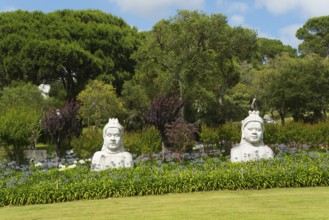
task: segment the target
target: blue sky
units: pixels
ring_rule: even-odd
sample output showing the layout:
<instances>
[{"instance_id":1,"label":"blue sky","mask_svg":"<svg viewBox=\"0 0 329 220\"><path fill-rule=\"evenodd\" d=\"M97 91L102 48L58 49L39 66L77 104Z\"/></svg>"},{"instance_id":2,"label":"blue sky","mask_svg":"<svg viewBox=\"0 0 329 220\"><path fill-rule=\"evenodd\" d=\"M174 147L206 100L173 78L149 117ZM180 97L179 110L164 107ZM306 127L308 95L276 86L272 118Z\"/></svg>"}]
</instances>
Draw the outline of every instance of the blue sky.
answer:
<instances>
[{"instance_id":1,"label":"blue sky","mask_svg":"<svg viewBox=\"0 0 329 220\"><path fill-rule=\"evenodd\" d=\"M63 9L72 9L76 10L89 9L98 9L122 18L129 24L136 27L140 30L151 30L153 25L162 19L167 19L176 14L178 9L198 10L208 14L219 13L226 15L231 26L241 26L257 30L258 36L281 40L285 44L291 45L296 48L300 42L295 36L296 30L302 26L309 18L321 16L325 15L329 15L329 0L0 0L0 11L11 11L19 9L31 11L39 10L45 13Z\"/></svg>"}]
</instances>

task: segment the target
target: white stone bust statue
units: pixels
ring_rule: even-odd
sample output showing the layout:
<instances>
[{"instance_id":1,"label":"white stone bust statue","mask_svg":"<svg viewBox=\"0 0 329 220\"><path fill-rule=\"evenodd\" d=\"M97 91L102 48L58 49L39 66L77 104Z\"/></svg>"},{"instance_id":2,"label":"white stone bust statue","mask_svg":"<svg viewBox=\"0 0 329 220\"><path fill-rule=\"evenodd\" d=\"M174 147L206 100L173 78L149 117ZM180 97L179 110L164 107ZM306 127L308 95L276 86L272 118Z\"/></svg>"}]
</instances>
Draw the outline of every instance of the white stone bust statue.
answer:
<instances>
[{"instance_id":1,"label":"white stone bust statue","mask_svg":"<svg viewBox=\"0 0 329 220\"><path fill-rule=\"evenodd\" d=\"M104 170L110 168L129 167L133 167L133 162L132 155L128 152L124 151L123 142L123 135L124 129L116 118L110 118L108 123L105 126L103 130L103 136L104 142L101 151L95 152L92 159L91 170L97 171Z\"/></svg>"},{"instance_id":2,"label":"white stone bust statue","mask_svg":"<svg viewBox=\"0 0 329 220\"><path fill-rule=\"evenodd\" d=\"M38 87L38 89L41 93L44 98L48 98L49 96L49 94L51 87L49 84L40 84Z\"/></svg>"},{"instance_id":3,"label":"white stone bust statue","mask_svg":"<svg viewBox=\"0 0 329 220\"><path fill-rule=\"evenodd\" d=\"M242 122L241 131L242 129L242 135L241 139L240 144L234 146L231 150L231 162L253 161L251 160L268 159L273 158L274 156L272 149L266 145L264 145L263 139L263 135L264 129L263 124L264 124L263 120L259 115L259 111L249 111L249 116L245 118Z\"/></svg>"}]
</instances>

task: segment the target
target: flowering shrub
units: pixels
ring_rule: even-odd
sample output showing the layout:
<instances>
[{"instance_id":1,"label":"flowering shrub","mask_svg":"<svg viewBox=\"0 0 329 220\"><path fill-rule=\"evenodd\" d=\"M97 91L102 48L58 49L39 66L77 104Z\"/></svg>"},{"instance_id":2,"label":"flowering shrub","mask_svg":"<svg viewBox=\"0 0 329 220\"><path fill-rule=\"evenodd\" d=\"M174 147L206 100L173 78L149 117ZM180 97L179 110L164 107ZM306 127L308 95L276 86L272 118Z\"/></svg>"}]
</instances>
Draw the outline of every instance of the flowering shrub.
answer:
<instances>
[{"instance_id":1,"label":"flowering shrub","mask_svg":"<svg viewBox=\"0 0 329 220\"><path fill-rule=\"evenodd\" d=\"M29 167L21 168L13 164L0 165L0 206L48 203L60 202L84 199L98 199L112 197L155 195L199 191L227 189L231 190L254 189L262 189L278 187L296 187L329 186L329 153L297 151L289 154L281 154L271 160L236 163L231 163L226 157L217 157L187 161L185 164L172 162L164 164L160 161L137 163L135 168L121 169L110 169L98 172L90 171L90 163L76 163L76 167L72 169L66 169L61 171L57 168L38 167L33 165Z\"/></svg>"}]
</instances>

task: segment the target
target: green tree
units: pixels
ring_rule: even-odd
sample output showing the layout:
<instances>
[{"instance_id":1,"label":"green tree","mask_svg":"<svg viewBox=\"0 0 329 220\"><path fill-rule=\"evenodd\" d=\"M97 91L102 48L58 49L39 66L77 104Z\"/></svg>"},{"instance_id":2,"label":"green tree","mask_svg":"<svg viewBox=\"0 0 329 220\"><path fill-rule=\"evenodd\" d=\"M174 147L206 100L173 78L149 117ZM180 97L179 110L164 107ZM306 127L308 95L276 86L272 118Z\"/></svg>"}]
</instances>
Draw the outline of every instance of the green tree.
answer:
<instances>
[{"instance_id":1,"label":"green tree","mask_svg":"<svg viewBox=\"0 0 329 220\"><path fill-rule=\"evenodd\" d=\"M130 79L134 70L135 62L129 56L136 50L139 44L139 35L136 28L132 28L122 19L100 11L92 10L77 11L69 10L62 10L46 14L39 11L31 12L17 10L19 11L0 13L0 61L0 87L7 85L14 79L32 82L33 84L61 82L68 98L73 98L82 90L89 79L93 79L101 75L112 82L118 93L120 94L124 80Z\"/></svg>"},{"instance_id":2,"label":"green tree","mask_svg":"<svg viewBox=\"0 0 329 220\"><path fill-rule=\"evenodd\" d=\"M135 83L135 81L131 80L130 81L126 81L123 86L123 89L121 98L124 104L127 113L125 119L126 130L129 130L142 129L146 123L146 116L151 104L151 102L146 94L145 90L141 87L141 85Z\"/></svg>"},{"instance_id":3,"label":"green tree","mask_svg":"<svg viewBox=\"0 0 329 220\"><path fill-rule=\"evenodd\" d=\"M284 124L284 119L287 113L291 113L295 121L304 120L304 121L317 120L322 118L326 118L326 110L328 106L328 85L328 61L315 54L310 54L302 58L292 58L287 55L283 55L276 58L268 68L263 70L263 81L266 81L266 89L263 98L267 100L268 105L279 111L282 123Z\"/></svg>"},{"instance_id":4,"label":"green tree","mask_svg":"<svg viewBox=\"0 0 329 220\"><path fill-rule=\"evenodd\" d=\"M40 127L40 120L41 116L37 110L33 108L26 106L12 106L6 108L6 111L3 111L0 116L1 123L0 124L0 138L5 145L5 149L10 158L15 159L18 164L22 163L24 156L24 150L32 143L34 144L36 140L39 136L41 130Z\"/></svg>"},{"instance_id":5,"label":"green tree","mask_svg":"<svg viewBox=\"0 0 329 220\"><path fill-rule=\"evenodd\" d=\"M88 127L94 125L96 129L101 125L105 124L109 118L121 118L125 114L125 110L122 101L118 98L112 85L103 83L102 81L94 80L89 82L84 90L79 93L77 99L81 104L79 111L80 116L83 118Z\"/></svg>"},{"instance_id":6,"label":"green tree","mask_svg":"<svg viewBox=\"0 0 329 220\"><path fill-rule=\"evenodd\" d=\"M321 17L317 17L309 19L303 26L302 28L298 29L296 35L298 39L303 40L303 41L299 46L299 52L304 55L307 54L311 53L315 53L323 57L328 57L329 55L329 32L328 28L329 24L329 16L323 16Z\"/></svg>"},{"instance_id":7,"label":"green tree","mask_svg":"<svg viewBox=\"0 0 329 220\"><path fill-rule=\"evenodd\" d=\"M246 117L250 108L250 102L252 99L257 97L256 87L254 83L254 79L256 75L257 69L255 69L251 63L245 61L240 63L239 67L240 79L236 85L229 89L225 97L226 103L228 111L224 113L228 116L227 117L235 121L239 121ZM260 105L257 105L257 109L259 110Z\"/></svg>"},{"instance_id":8,"label":"green tree","mask_svg":"<svg viewBox=\"0 0 329 220\"><path fill-rule=\"evenodd\" d=\"M264 62L268 62L268 60L271 59L275 58L275 56L279 55L282 53L287 53L292 57L296 57L297 55L297 50L288 45L285 45L279 40L264 38L258 38L257 40L258 46L258 50L262 59L268 59L267 61L265 60L262 61Z\"/></svg>"},{"instance_id":9,"label":"green tree","mask_svg":"<svg viewBox=\"0 0 329 220\"><path fill-rule=\"evenodd\" d=\"M141 151L141 153L146 154L148 154L151 159L153 154L161 152L162 148L162 145L161 136L158 130L153 126L148 126L141 131L140 141L141 147L140 145Z\"/></svg>"},{"instance_id":10,"label":"green tree","mask_svg":"<svg viewBox=\"0 0 329 220\"><path fill-rule=\"evenodd\" d=\"M14 82L9 86L4 88L1 93L0 102L0 138L4 145L6 151L8 155L19 163L23 162L24 150L29 147L34 147L36 142L39 137L41 129L40 126L40 121L42 117L44 104L44 100L36 86L20 82Z\"/></svg>"},{"instance_id":11,"label":"green tree","mask_svg":"<svg viewBox=\"0 0 329 220\"><path fill-rule=\"evenodd\" d=\"M150 32L145 35L145 39L134 56L137 62L136 74L134 78L135 83L143 88L151 101L160 95L167 95L175 93L180 94L184 102L184 118L188 121L196 121L207 116L208 112L222 109L225 104L224 96L228 89L236 84L239 78L238 67L240 61L250 58L253 50L256 48L256 36L255 32L245 30L241 28L234 29L228 26L226 17L220 14L207 15L196 11L179 11L176 16L168 20L162 20L156 24ZM219 118L223 119L223 115L219 114Z\"/></svg>"}]
</instances>

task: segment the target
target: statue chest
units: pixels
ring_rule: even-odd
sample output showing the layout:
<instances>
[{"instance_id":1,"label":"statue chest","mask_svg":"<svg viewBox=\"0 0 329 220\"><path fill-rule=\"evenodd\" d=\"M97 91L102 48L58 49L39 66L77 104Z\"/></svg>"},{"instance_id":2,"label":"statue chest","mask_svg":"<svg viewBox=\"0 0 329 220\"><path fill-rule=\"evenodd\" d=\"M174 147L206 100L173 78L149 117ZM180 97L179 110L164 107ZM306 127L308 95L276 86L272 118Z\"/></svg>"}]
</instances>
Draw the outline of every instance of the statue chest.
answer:
<instances>
[{"instance_id":1,"label":"statue chest","mask_svg":"<svg viewBox=\"0 0 329 220\"><path fill-rule=\"evenodd\" d=\"M124 155L120 154L109 154L108 156L104 157L101 158L101 166L104 168L102 169L113 168L125 167L125 163L127 159L126 159Z\"/></svg>"}]
</instances>

